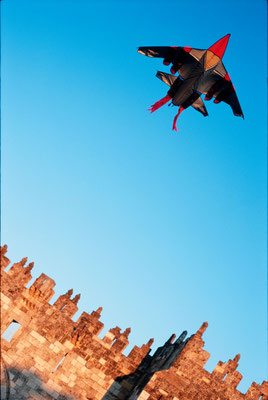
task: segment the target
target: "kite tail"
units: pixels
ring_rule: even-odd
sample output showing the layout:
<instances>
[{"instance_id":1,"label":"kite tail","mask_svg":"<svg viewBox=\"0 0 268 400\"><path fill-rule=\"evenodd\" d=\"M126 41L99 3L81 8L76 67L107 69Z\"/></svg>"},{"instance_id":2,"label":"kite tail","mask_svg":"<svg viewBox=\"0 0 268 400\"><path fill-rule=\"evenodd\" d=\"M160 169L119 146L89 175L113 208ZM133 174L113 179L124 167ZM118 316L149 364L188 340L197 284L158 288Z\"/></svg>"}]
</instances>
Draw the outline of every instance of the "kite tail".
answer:
<instances>
[{"instance_id":1,"label":"kite tail","mask_svg":"<svg viewBox=\"0 0 268 400\"><path fill-rule=\"evenodd\" d=\"M172 97L171 96L167 94L166 96L158 101L148 109L151 113L155 111L161 107L169 101L170 101Z\"/></svg>"},{"instance_id":2,"label":"kite tail","mask_svg":"<svg viewBox=\"0 0 268 400\"><path fill-rule=\"evenodd\" d=\"M180 114L184 109L181 105L179 109L179 110L174 119L173 124L173 130L178 131L177 126L176 128L176 123L178 118Z\"/></svg>"}]
</instances>

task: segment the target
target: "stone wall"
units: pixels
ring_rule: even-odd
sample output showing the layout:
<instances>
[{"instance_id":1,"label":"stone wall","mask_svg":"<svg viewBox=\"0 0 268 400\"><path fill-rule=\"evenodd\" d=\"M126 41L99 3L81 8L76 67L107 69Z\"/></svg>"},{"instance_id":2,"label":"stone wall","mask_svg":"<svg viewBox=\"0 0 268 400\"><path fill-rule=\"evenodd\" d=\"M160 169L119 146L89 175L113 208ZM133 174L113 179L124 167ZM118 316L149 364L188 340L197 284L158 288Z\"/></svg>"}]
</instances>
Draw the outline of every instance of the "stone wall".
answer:
<instances>
[{"instance_id":1,"label":"stone wall","mask_svg":"<svg viewBox=\"0 0 268 400\"><path fill-rule=\"evenodd\" d=\"M167 399L180 400L200 399L223 400L231 399L238 400L268 400L268 386L266 381L260 385L253 383L245 395L235 389L243 376L236 370L239 359L239 355L225 364L220 361L212 373L205 370L204 366L210 356L203 348L202 334L206 328L207 322L191 337L186 338L187 333L183 332L176 341L174 335L151 356L150 349L153 339L140 347L135 346L126 357L123 353L128 344L129 328L122 332L119 327L111 328L102 340L99 335L104 325L100 321L101 308L89 314L84 311L75 323L72 318L78 309L77 305L80 295L73 296L72 290L61 296L52 305L48 303L53 298L55 282L43 273L28 289L26 285L30 282L33 263L27 264L26 257L5 272L10 262L6 256L7 246L2 246L1 254L1 399L20 400L58 399L63 400L134 399L152 400ZM9 342L6 336L6 331L12 325L20 326Z\"/></svg>"}]
</instances>

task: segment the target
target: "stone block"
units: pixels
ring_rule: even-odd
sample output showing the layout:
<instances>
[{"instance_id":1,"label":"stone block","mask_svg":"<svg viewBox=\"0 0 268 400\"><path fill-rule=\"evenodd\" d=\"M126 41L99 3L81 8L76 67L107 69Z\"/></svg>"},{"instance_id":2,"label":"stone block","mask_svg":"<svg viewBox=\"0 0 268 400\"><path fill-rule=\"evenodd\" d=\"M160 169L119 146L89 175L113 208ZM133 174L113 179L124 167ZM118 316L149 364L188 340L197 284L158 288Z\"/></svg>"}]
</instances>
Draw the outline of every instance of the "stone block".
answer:
<instances>
[{"instance_id":1,"label":"stone block","mask_svg":"<svg viewBox=\"0 0 268 400\"><path fill-rule=\"evenodd\" d=\"M68 383L69 381L69 380L63 373L62 375L61 373L60 378L63 382Z\"/></svg>"},{"instance_id":2,"label":"stone block","mask_svg":"<svg viewBox=\"0 0 268 400\"><path fill-rule=\"evenodd\" d=\"M80 364L85 365L86 363L86 359L85 361L82 357L78 356L77 359L77 360Z\"/></svg>"},{"instance_id":3,"label":"stone block","mask_svg":"<svg viewBox=\"0 0 268 400\"><path fill-rule=\"evenodd\" d=\"M140 396L140 399L143 400L147 400L149 398L150 394L145 391L143 391Z\"/></svg>"},{"instance_id":4,"label":"stone block","mask_svg":"<svg viewBox=\"0 0 268 400\"><path fill-rule=\"evenodd\" d=\"M71 342L67 340L64 344L65 348L66 346L68 350L72 350L74 347L74 346Z\"/></svg>"},{"instance_id":5,"label":"stone block","mask_svg":"<svg viewBox=\"0 0 268 400\"><path fill-rule=\"evenodd\" d=\"M76 375L74 374L70 374L69 377L70 380L74 381L76 379Z\"/></svg>"}]
</instances>

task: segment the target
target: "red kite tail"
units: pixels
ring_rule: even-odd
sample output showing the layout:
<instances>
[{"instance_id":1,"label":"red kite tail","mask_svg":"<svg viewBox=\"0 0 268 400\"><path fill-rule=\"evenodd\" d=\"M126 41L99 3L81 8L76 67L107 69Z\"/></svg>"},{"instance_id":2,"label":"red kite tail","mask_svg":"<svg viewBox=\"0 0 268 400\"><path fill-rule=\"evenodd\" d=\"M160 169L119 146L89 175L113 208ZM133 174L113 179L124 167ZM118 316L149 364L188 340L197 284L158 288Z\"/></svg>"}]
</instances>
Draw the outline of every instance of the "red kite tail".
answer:
<instances>
[{"instance_id":1,"label":"red kite tail","mask_svg":"<svg viewBox=\"0 0 268 400\"><path fill-rule=\"evenodd\" d=\"M181 105L179 109L179 110L174 119L173 124L173 130L178 131L177 126L176 128L176 123L179 116L184 109Z\"/></svg>"},{"instance_id":2,"label":"red kite tail","mask_svg":"<svg viewBox=\"0 0 268 400\"><path fill-rule=\"evenodd\" d=\"M166 96L158 101L153 105L149 108L149 110L151 113L155 111L161 107L169 101L170 101L172 97L171 96L167 94Z\"/></svg>"}]
</instances>

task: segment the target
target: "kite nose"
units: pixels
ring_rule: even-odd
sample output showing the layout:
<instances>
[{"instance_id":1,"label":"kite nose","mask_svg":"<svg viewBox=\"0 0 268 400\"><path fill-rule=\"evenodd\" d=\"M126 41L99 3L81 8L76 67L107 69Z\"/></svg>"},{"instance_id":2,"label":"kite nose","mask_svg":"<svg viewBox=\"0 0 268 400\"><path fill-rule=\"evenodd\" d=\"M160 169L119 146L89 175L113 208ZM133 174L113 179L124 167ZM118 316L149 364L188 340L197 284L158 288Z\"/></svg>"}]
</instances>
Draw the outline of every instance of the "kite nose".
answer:
<instances>
[{"instance_id":1,"label":"kite nose","mask_svg":"<svg viewBox=\"0 0 268 400\"><path fill-rule=\"evenodd\" d=\"M220 39L211 46L208 50L209 50L214 53L214 54L220 58L222 58L226 49L230 36L230 34L228 34L223 37L223 38Z\"/></svg>"}]
</instances>

